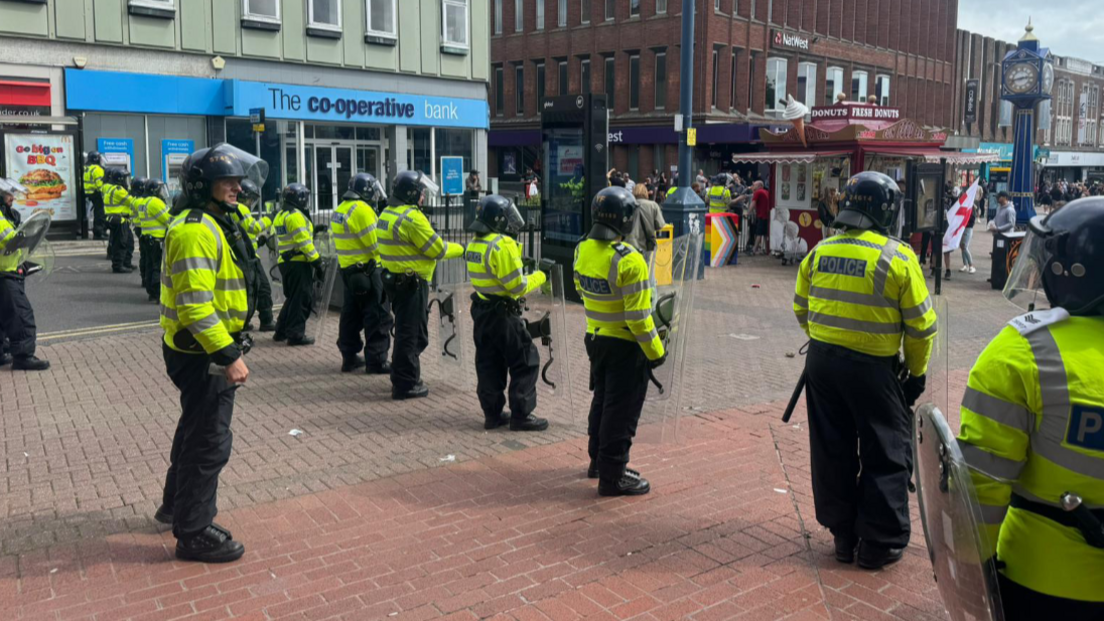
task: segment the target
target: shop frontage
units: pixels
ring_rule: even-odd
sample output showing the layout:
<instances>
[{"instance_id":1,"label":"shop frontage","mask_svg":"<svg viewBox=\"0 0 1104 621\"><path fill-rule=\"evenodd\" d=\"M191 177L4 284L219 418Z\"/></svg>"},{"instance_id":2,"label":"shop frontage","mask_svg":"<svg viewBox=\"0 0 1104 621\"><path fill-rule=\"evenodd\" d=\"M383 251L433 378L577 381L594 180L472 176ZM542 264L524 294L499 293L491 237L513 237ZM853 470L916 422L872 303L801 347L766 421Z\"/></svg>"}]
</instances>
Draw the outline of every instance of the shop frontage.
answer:
<instances>
[{"instance_id":1,"label":"shop frontage","mask_svg":"<svg viewBox=\"0 0 1104 621\"><path fill-rule=\"evenodd\" d=\"M1096 152L1051 151L1045 159L1044 177L1051 182L1059 181L1076 182L1083 181L1104 180L1104 153Z\"/></svg>"}]
</instances>

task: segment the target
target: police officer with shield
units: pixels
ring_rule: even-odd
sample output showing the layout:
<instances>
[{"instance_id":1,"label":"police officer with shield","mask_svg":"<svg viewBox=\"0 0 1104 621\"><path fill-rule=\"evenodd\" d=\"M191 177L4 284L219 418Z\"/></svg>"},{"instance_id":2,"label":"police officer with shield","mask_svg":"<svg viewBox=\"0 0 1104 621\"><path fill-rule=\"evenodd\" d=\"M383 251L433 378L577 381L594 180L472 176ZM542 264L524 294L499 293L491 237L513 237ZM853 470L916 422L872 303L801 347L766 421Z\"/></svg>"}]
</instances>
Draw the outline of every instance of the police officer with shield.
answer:
<instances>
[{"instance_id":1,"label":"police officer with shield","mask_svg":"<svg viewBox=\"0 0 1104 621\"><path fill-rule=\"evenodd\" d=\"M170 210L166 202L168 198L168 188L162 181L155 179L142 179L141 184L136 178L135 185L141 196L136 202L141 233L140 242L140 265L144 287L148 295L148 302L159 302L161 270L164 237L171 220Z\"/></svg>"},{"instance_id":2,"label":"police officer with shield","mask_svg":"<svg viewBox=\"0 0 1104 621\"><path fill-rule=\"evenodd\" d=\"M41 371L49 368L49 362L35 357L37 332L33 308L25 292L25 268L21 261L23 254L12 251L21 240L21 234L16 229L20 222L19 214L14 209L15 195L19 186L10 180L0 179L0 367L10 364L14 370Z\"/></svg>"},{"instance_id":3,"label":"police officer with shield","mask_svg":"<svg viewBox=\"0 0 1104 621\"><path fill-rule=\"evenodd\" d=\"M257 184L248 179L242 179L237 211L230 216L240 226L249 239L251 247L255 256L262 240L272 224L267 217L259 214L254 215L254 211L260 202L261 192ZM264 332L273 332L276 328L273 317L273 306L271 284L260 260L254 260L252 264L254 289L251 293L260 322L259 331ZM245 331L252 331L252 323L245 325Z\"/></svg>"},{"instance_id":4,"label":"police officer with shield","mask_svg":"<svg viewBox=\"0 0 1104 621\"><path fill-rule=\"evenodd\" d=\"M321 257L313 242L314 226L309 214L310 189L301 184L292 182L282 191L282 206L273 223L278 239L278 265L286 299L277 319L274 340L278 342L286 341L289 346L313 345L315 338L305 335L306 325L312 308L313 278L321 280L323 271Z\"/></svg>"},{"instance_id":5,"label":"police officer with shield","mask_svg":"<svg viewBox=\"0 0 1104 621\"><path fill-rule=\"evenodd\" d=\"M591 365L591 380L594 392L588 423L590 465L587 476L599 479L598 493L603 496L641 495L650 492L650 484L637 471L627 468L630 450L648 390L649 371L665 363L666 353L652 317L651 289L648 265L640 252L621 240L631 230L638 205L632 194L623 187L610 187L599 191L592 203L592 229L574 252L574 283L584 302L587 327L585 346Z\"/></svg>"},{"instance_id":6,"label":"police officer with shield","mask_svg":"<svg viewBox=\"0 0 1104 621\"><path fill-rule=\"evenodd\" d=\"M86 198L90 201L93 209L93 239L98 240L104 239L106 231L106 221L102 191L102 185L105 172L103 166L102 155L96 151L92 151L86 154L83 175L83 185Z\"/></svg>"},{"instance_id":7,"label":"police officer with shield","mask_svg":"<svg viewBox=\"0 0 1104 621\"><path fill-rule=\"evenodd\" d=\"M113 273L130 274L136 269L133 263L134 239L131 227L131 222L136 212L134 201L130 194L130 177L123 168L110 167L105 170L102 192L109 233L109 247L108 252L112 265Z\"/></svg>"},{"instance_id":8,"label":"police officer with shield","mask_svg":"<svg viewBox=\"0 0 1104 621\"><path fill-rule=\"evenodd\" d=\"M426 200L438 192L437 185L420 171L401 171L394 179L388 207L380 214L377 231L381 262L384 269L382 277L384 287L392 302L395 319L395 341L392 359L392 397L397 400L426 397L430 391L420 377L420 355L428 345L428 309L429 287L438 261L462 257L464 245L444 241L435 231L422 209Z\"/></svg>"},{"instance_id":9,"label":"police officer with shield","mask_svg":"<svg viewBox=\"0 0 1104 621\"><path fill-rule=\"evenodd\" d=\"M251 374L243 359L249 342L240 335L249 317L248 286L250 264L248 242L228 216L237 210L241 181L248 177L260 185L267 173L267 163L225 143L196 151L185 160L181 171L182 207L166 234L164 264L168 270L162 288L161 326L164 330L163 351L168 375L180 391L182 412L173 441L162 503L154 518L163 523L171 523L177 542L175 553L178 559L214 563L235 561L244 554L244 546L227 530L214 522L219 474L230 458L232 441L231 423L236 387L245 383Z\"/></svg>"},{"instance_id":10,"label":"police officer with shield","mask_svg":"<svg viewBox=\"0 0 1104 621\"><path fill-rule=\"evenodd\" d=\"M471 311L476 352L477 392L485 418L484 428L490 430L508 423L511 431L541 431L548 428L548 420L531 415L537 404L536 386L540 370L540 356L522 316L524 296L546 284L547 276L540 270L527 276L524 272L521 249L516 239L525 222L514 203L499 195L490 195L479 201L475 220L469 228L478 235L466 248L465 255L473 288ZM509 416L504 414L508 376Z\"/></svg>"},{"instance_id":11,"label":"police officer with shield","mask_svg":"<svg viewBox=\"0 0 1104 621\"><path fill-rule=\"evenodd\" d=\"M344 299L339 325L338 347L342 354L342 372L351 372L365 365L367 374L379 375L390 374L392 369L387 359L390 348L390 332L394 321L391 314L391 305L383 289L379 259L380 253L377 238L377 215L374 207L386 197L383 188L373 175L360 172L350 180L349 188L334 215L331 230L338 257L344 288Z\"/></svg>"},{"instance_id":12,"label":"police officer with shield","mask_svg":"<svg viewBox=\"0 0 1104 621\"><path fill-rule=\"evenodd\" d=\"M1104 359L1104 197L1074 200L1049 216L1034 218L1004 293L1007 298L1032 312L1013 319L982 353L970 373L961 411L961 429L958 441L975 485L988 540L996 543L1000 593L1006 621L1049 619L1084 621L1104 619L1104 386L1100 380ZM1045 299L1050 303L1050 310L1034 310Z\"/></svg>"},{"instance_id":13,"label":"police officer with shield","mask_svg":"<svg viewBox=\"0 0 1104 621\"><path fill-rule=\"evenodd\" d=\"M899 217L901 193L895 181L880 172L862 172L849 179L834 226L846 232L821 242L802 262L797 279L794 312L811 341L806 366L813 494L817 520L831 531L835 539L835 558L842 563L852 563L858 546L858 563L863 568L876 569L899 560L911 534L908 498L911 469L911 407L924 390L926 374L936 332L936 318L919 261L908 245L889 236ZM899 356L903 341L903 369Z\"/></svg>"}]
</instances>

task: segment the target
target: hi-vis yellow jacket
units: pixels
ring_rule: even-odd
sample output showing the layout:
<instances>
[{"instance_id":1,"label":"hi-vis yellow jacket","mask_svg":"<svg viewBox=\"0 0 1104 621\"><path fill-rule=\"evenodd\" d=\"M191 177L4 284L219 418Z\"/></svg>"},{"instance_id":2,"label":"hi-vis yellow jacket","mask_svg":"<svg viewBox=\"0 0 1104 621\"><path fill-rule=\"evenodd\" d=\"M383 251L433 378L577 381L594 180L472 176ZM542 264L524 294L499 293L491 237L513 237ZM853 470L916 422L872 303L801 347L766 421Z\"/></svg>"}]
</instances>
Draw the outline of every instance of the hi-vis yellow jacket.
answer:
<instances>
[{"instance_id":1,"label":"hi-vis yellow jacket","mask_svg":"<svg viewBox=\"0 0 1104 621\"><path fill-rule=\"evenodd\" d=\"M6 256L2 253L7 247L16 237L16 229L10 221L0 212L0 272L15 272L19 267L19 263L18 259L22 255L14 254Z\"/></svg>"},{"instance_id":2,"label":"hi-vis yellow jacket","mask_svg":"<svg viewBox=\"0 0 1104 621\"><path fill-rule=\"evenodd\" d=\"M159 197L151 196L133 200L137 210L138 223L143 235L159 239L164 239L168 227L172 219L168 206Z\"/></svg>"},{"instance_id":3,"label":"hi-vis yellow jacket","mask_svg":"<svg viewBox=\"0 0 1104 621\"><path fill-rule=\"evenodd\" d=\"M710 213L721 213L726 212L731 201L731 193L728 188L721 185L716 185L711 187L708 193L708 204Z\"/></svg>"},{"instance_id":4,"label":"hi-vis yellow jacket","mask_svg":"<svg viewBox=\"0 0 1104 621\"><path fill-rule=\"evenodd\" d=\"M659 360L665 352L654 323L651 302L652 291L647 263L639 252L624 242L611 242L586 239L576 247L574 261L574 282L584 302L588 334L613 337L638 343L649 360Z\"/></svg>"},{"instance_id":5,"label":"hi-vis yellow jacket","mask_svg":"<svg viewBox=\"0 0 1104 621\"><path fill-rule=\"evenodd\" d=\"M378 260L380 255L377 237L377 216L373 208L366 202L359 200L345 200L336 209L331 226L331 231L340 266L342 269L361 264L368 265L370 261Z\"/></svg>"},{"instance_id":6,"label":"hi-vis yellow jacket","mask_svg":"<svg viewBox=\"0 0 1104 621\"><path fill-rule=\"evenodd\" d=\"M432 280L437 261L458 258L464 254L464 245L446 242L435 232L425 215L415 205L388 206L380 215L377 225L377 240L380 245L380 259L384 268L395 274L402 274L411 271L427 281Z\"/></svg>"},{"instance_id":7,"label":"hi-vis yellow jacket","mask_svg":"<svg viewBox=\"0 0 1104 621\"><path fill-rule=\"evenodd\" d=\"M106 216L119 216L130 219L137 216L137 212L134 199L125 188L104 182L101 185Z\"/></svg>"},{"instance_id":8,"label":"hi-vis yellow jacket","mask_svg":"<svg viewBox=\"0 0 1104 621\"><path fill-rule=\"evenodd\" d=\"M528 276L524 275L520 245L509 236L494 233L477 236L467 247L464 255L468 266L468 273L473 287L481 298L503 297L517 299L525 296L543 285L548 277L542 272L538 271Z\"/></svg>"},{"instance_id":9,"label":"hi-vis yellow jacket","mask_svg":"<svg viewBox=\"0 0 1104 621\"><path fill-rule=\"evenodd\" d=\"M289 260L293 262L313 262L320 259L320 255L314 245L313 240L314 228L312 222L297 209L285 209L278 213L273 223L278 240L279 263L285 263L284 252L295 251Z\"/></svg>"}]
</instances>

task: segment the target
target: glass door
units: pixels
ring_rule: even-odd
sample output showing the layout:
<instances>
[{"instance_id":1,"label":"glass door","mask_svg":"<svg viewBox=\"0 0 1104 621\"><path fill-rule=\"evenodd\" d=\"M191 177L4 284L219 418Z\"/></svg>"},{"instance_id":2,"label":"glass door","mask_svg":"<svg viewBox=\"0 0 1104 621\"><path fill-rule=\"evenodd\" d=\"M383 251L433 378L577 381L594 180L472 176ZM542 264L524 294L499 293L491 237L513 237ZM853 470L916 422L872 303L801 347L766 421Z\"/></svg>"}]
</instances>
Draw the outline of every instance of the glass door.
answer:
<instances>
[{"instance_id":1,"label":"glass door","mask_svg":"<svg viewBox=\"0 0 1104 621\"><path fill-rule=\"evenodd\" d=\"M381 176L380 159L380 149L376 146L361 146L357 148L357 172L365 172L370 174L377 178L382 184L384 181Z\"/></svg>"},{"instance_id":2,"label":"glass door","mask_svg":"<svg viewBox=\"0 0 1104 621\"><path fill-rule=\"evenodd\" d=\"M329 146L315 145L314 172L312 192L315 211L331 210L335 207L334 182L334 172L335 164L333 147Z\"/></svg>"},{"instance_id":3,"label":"glass door","mask_svg":"<svg viewBox=\"0 0 1104 621\"><path fill-rule=\"evenodd\" d=\"M348 190L351 179L355 171L352 164L353 152L353 148L349 146L333 146L334 156L334 182L333 189L334 199L332 208L336 209L337 205L341 203L341 196Z\"/></svg>"}]
</instances>

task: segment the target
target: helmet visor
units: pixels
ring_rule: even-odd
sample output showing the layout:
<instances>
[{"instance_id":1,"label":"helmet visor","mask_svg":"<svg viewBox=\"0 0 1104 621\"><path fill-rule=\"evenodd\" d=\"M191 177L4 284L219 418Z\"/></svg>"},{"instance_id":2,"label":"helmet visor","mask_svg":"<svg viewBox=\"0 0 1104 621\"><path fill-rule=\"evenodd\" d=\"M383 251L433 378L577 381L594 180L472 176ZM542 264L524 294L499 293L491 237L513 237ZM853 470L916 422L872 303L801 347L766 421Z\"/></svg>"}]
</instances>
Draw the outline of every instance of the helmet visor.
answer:
<instances>
[{"instance_id":1,"label":"helmet visor","mask_svg":"<svg viewBox=\"0 0 1104 621\"><path fill-rule=\"evenodd\" d=\"M377 200L383 201L387 201L387 195L382 185L378 179L375 179L371 189L376 194Z\"/></svg>"},{"instance_id":2,"label":"helmet visor","mask_svg":"<svg viewBox=\"0 0 1104 621\"><path fill-rule=\"evenodd\" d=\"M525 225L525 221L516 205L511 201L506 211L506 221L505 228L508 235L515 237L519 234Z\"/></svg>"},{"instance_id":3,"label":"helmet visor","mask_svg":"<svg viewBox=\"0 0 1104 621\"><path fill-rule=\"evenodd\" d=\"M167 204L169 203L171 199L169 187L164 183L157 183L154 188L152 195L158 198Z\"/></svg>"},{"instance_id":4,"label":"helmet visor","mask_svg":"<svg viewBox=\"0 0 1104 621\"><path fill-rule=\"evenodd\" d=\"M0 178L0 192L4 192L14 195L12 196L26 195L28 191L27 188L14 180L5 178Z\"/></svg>"},{"instance_id":5,"label":"helmet visor","mask_svg":"<svg viewBox=\"0 0 1104 621\"><path fill-rule=\"evenodd\" d=\"M245 177L252 181L259 187L263 187L269 173L269 167L268 163L254 155L226 143L214 147L208 157L213 158L226 157L236 159L240 164Z\"/></svg>"},{"instance_id":6,"label":"helmet visor","mask_svg":"<svg viewBox=\"0 0 1104 621\"><path fill-rule=\"evenodd\" d=\"M439 187L429 176L422 174L419 179L423 192L426 197L436 197L440 191Z\"/></svg>"},{"instance_id":7,"label":"helmet visor","mask_svg":"<svg viewBox=\"0 0 1104 621\"><path fill-rule=\"evenodd\" d=\"M1030 311L1040 307L1049 307L1049 302L1045 292L1043 278L1044 271L1047 267L1051 253L1046 248L1047 234L1041 223L1041 218L1037 217L1030 222L1028 234L1020 247L1018 254L1009 253L1009 261L1016 261L1003 291L1004 297L1018 307L1024 310Z\"/></svg>"}]
</instances>

